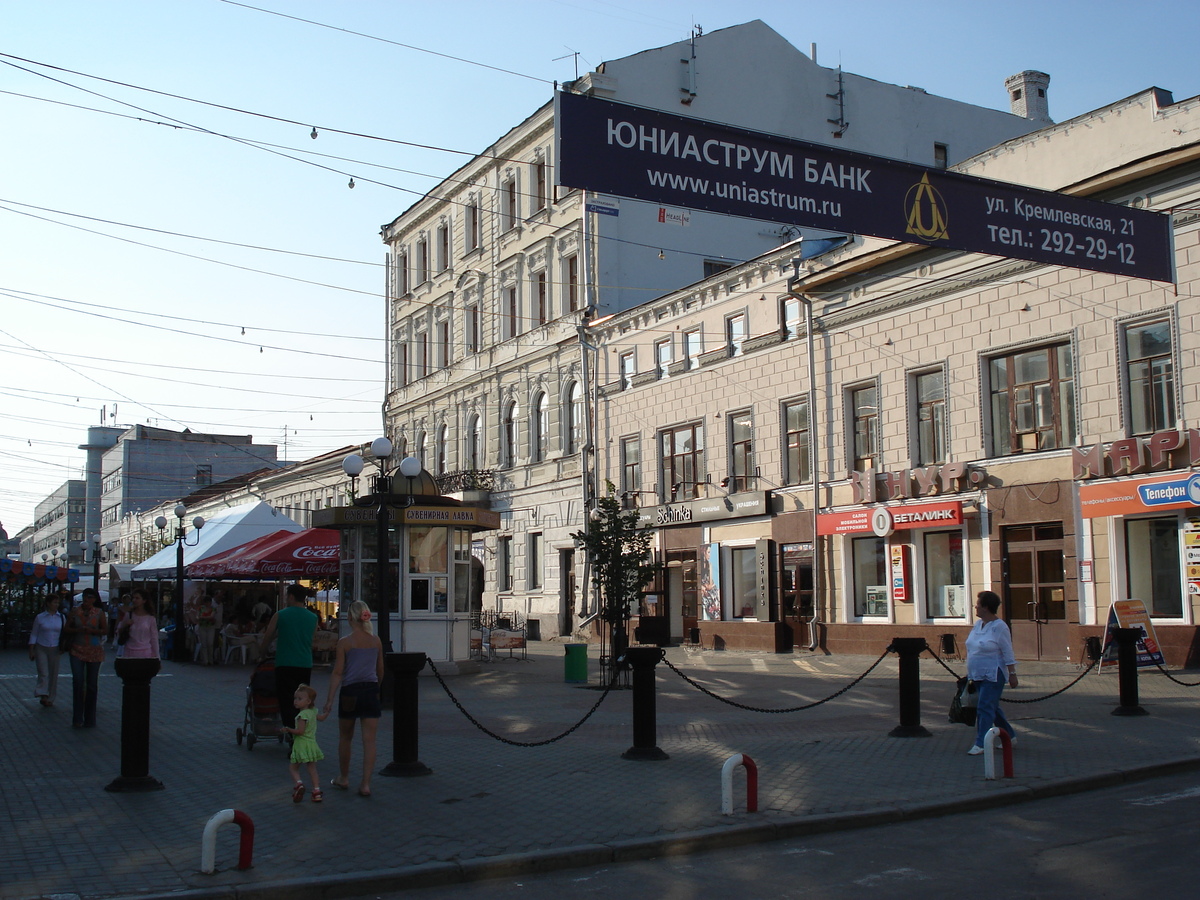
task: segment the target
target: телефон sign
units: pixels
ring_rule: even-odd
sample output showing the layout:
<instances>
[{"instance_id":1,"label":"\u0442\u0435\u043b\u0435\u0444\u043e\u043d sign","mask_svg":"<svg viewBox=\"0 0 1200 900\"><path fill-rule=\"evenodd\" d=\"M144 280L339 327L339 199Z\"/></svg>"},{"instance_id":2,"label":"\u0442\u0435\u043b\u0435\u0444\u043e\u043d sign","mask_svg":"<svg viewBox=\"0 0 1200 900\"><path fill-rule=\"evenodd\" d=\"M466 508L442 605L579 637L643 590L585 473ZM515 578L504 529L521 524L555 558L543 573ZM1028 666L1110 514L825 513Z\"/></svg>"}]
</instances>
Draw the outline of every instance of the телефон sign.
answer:
<instances>
[{"instance_id":1,"label":"\u0442\u0435\u043b\u0435\u0444\u043e\u043d sign","mask_svg":"<svg viewBox=\"0 0 1200 900\"><path fill-rule=\"evenodd\" d=\"M982 253L1160 281L1174 281L1170 220L1161 214L921 166L802 141L793 140L561 91L557 96L558 184L662 204L848 233L864 234L934 247Z\"/></svg>"}]
</instances>

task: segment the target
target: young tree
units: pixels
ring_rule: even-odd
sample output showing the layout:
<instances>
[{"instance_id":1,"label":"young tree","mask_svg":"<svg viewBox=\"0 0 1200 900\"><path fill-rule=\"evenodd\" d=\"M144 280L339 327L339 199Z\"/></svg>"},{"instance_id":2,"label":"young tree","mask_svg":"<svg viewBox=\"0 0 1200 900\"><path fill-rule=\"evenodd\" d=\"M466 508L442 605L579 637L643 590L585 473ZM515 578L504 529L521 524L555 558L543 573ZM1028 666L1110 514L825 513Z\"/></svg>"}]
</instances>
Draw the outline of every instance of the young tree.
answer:
<instances>
[{"instance_id":1,"label":"young tree","mask_svg":"<svg viewBox=\"0 0 1200 900\"><path fill-rule=\"evenodd\" d=\"M606 482L606 495L599 498L589 517L589 528L571 535L588 554L594 578L599 587L602 598L601 618L610 624L612 639L612 657L614 661L623 654L628 644L627 623L631 615L631 604L638 600L643 587L653 579L656 570L650 552L652 531L638 525L638 513L634 510L622 510L612 482Z\"/></svg>"}]
</instances>

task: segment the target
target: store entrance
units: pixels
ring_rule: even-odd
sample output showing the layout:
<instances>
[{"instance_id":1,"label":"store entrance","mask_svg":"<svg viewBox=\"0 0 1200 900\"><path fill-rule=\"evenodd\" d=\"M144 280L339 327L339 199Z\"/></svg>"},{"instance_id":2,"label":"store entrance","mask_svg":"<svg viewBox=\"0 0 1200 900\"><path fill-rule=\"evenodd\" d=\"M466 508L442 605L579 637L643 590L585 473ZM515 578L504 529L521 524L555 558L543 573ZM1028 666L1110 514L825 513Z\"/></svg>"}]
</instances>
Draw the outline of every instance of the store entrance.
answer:
<instances>
[{"instance_id":1,"label":"store entrance","mask_svg":"<svg viewBox=\"0 0 1200 900\"><path fill-rule=\"evenodd\" d=\"M1069 657L1066 609L1063 527L1061 521L1002 528L1004 581L1005 586L1004 613L1012 633L1014 652L1018 659L1065 659Z\"/></svg>"},{"instance_id":2,"label":"store entrance","mask_svg":"<svg viewBox=\"0 0 1200 900\"><path fill-rule=\"evenodd\" d=\"M809 631L814 613L813 598L813 573L811 552L806 554L784 547L780 581L780 601L779 620L791 627L793 646L806 648L812 639Z\"/></svg>"}]
</instances>

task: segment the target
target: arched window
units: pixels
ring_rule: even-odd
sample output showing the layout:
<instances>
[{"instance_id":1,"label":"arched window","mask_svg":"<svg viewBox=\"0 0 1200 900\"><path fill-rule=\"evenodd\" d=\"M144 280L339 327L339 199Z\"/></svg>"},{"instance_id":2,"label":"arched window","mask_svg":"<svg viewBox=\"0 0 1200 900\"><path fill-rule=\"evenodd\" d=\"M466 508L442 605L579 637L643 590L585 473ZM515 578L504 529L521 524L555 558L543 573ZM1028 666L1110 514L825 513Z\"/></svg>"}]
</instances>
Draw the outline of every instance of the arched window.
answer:
<instances>
[{"instance_id":1,"label":"arched window","mask_svg":"<svg viewBox=\"0 0 1200 900\"><path fill-rule=\"evenodd\" d=\"M549 408L548 397L543 391L536 396L533 406L535 412L532 425L531 443L532 455L535 461L543 461L547 455L547 447L549 428Z\"/></svg>"},{"instance_id":2,"label":"arched window","mask_svg":"<svg viewBox=\"0 0 1200 900\"><path fill-rule=\"evenodd\" d=\"M567 453L572 454L580 451L584 441L583 417L584 413L582 388L578 382L572 382L567 393L567 407L565 419L567 426L565 438L565 448Z\"/></svg>"},{"instance_id":3,"label":"arched window","mask_svg":"<svg viewBox=\"0 0 1200 900\"><path fill-rule=\"evenodd\" d=\"M437 434L436 447L436 467L435 474L440 475L446 474L447 468L448 426L444 424L439 427Z\"/></svg>"},{"instance_id":4,"label":"arched window","mask_svg":"<svg viewBox=\"0 0 1200 900\"><path fill-rule=\"evenodd\" d=\"M481 417L477 414L471 416L468 421L466 455L466 470L477 471L480 467L482 439L482 424Z\"/></svg>"},{"instance_id":5,"label":"arched window","mask_svg":"<svg viewBox=\"0 0 1200 900\"><path fill-rule=\"evenodd\" d=\"M516 402L512 400L507 407L502 424L501 447L501 465L505 467L511 467L516 464L517 454L517 421L519 414L519 408Z\"/></svg>"}]
</instances>

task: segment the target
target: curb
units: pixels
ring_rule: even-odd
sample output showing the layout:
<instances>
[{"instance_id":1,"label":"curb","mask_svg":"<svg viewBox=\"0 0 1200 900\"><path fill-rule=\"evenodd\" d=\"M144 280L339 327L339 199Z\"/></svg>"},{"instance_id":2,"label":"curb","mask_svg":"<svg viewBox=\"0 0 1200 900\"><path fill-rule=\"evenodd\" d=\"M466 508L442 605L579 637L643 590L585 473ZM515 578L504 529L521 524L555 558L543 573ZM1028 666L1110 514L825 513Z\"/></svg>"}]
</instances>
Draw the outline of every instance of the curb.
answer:
<instances>
[{"instance_id":1,"label":"curb","mask_svg":"<svg viewBox=\"0 0 1200 900\"><path fill-rule=\"evenodd\" d=\"M860 812L817 815L766 823L738 824L664 836L510 854L459 861L436 862L346 875L333 875L241 885L189 889L159 894L112 895L108 900L332 900L369 894L462 884L673 856L681 856L759 843L992 809L1199 770L1200 757L1188 757L1123 771L1118 770L1039 784L1002 786L992 793L971 796L958 800L882 808Z\"/></svg>"}]
</instances>

